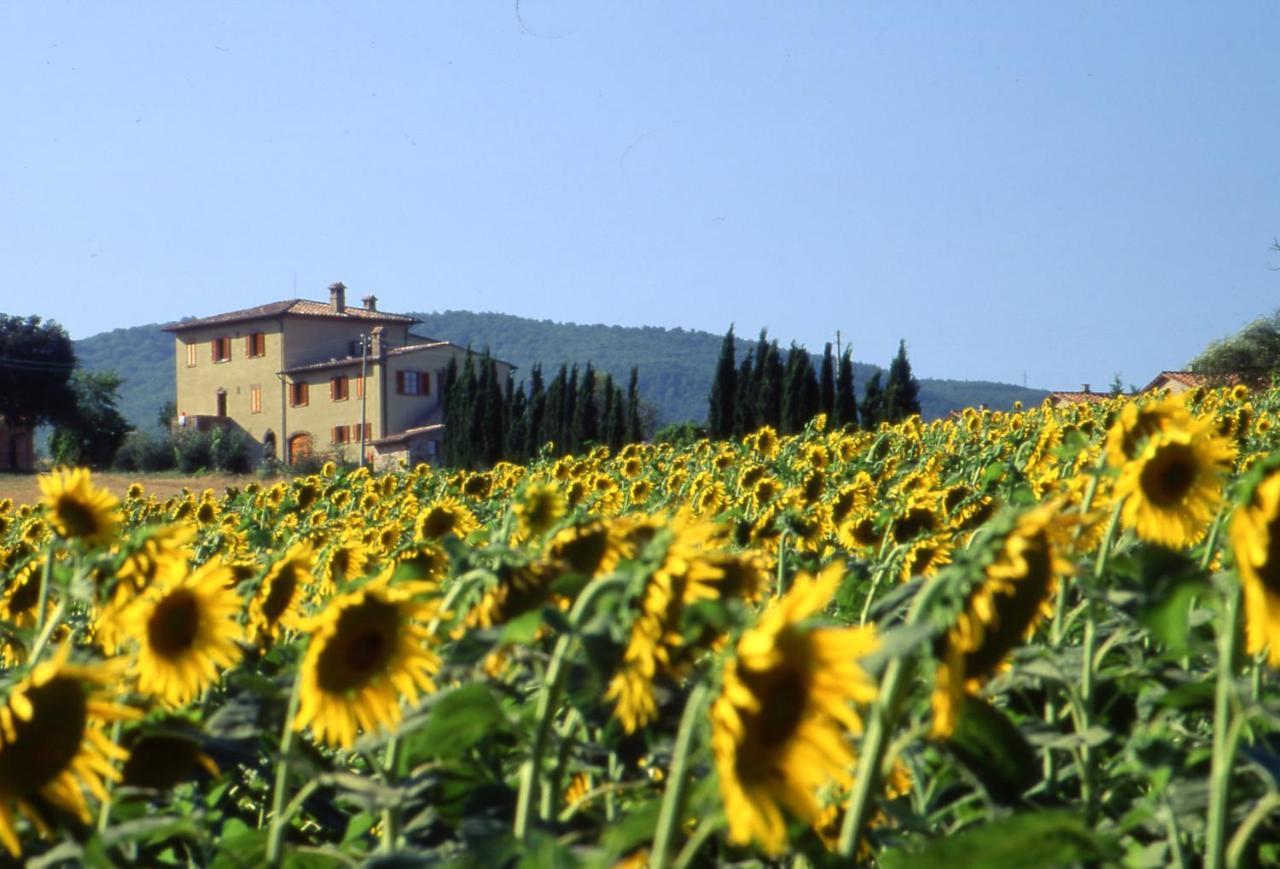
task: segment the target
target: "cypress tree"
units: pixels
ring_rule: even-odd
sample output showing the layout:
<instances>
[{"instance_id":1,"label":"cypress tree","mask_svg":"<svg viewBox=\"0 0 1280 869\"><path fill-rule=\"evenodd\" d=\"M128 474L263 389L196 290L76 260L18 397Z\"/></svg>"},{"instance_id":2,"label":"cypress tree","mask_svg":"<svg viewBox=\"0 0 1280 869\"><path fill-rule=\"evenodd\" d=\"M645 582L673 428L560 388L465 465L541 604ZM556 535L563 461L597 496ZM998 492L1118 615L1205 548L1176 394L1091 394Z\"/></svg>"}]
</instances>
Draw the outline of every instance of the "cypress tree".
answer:
<instances>
[{"instance_id":1,"label":"cypress tree","mask_svg":"<svg viewBox=\"0 0 1280 869\"><path fill-rule=\"evenodd\" d=\"M573 420L573 424L575 451L584 449L590 444L599 441L599 412L597 407L595 394L596 378L593 364L588 362L580 382Z\"/></svg>"},{"instance_id":2,"label":"cypress tree","mask_svg":"<svg viewBox=\"0 0 1280 869\"><path fill-rule=\"evenodd\" d=\"M552 455L562 455L565 447L563 440L563 421L567 383L567 367L562 364L547 390L544 414L538 443L540 447L550 442L553 444Z\"/></svg>"},{"instance_id":3,"label":"cypress tree","mask_svg":"<svg viewBox=\"0 0 1280 869\"><path fill-rule=\"evenodd\" d=\"M495 360L486 351L484 363L487 370L486 379L486 394L483 402L484 414L482 423L483 429L484 464L490 468L501 460L505 451L507 425L506 412L507 397L504 393L504 386L498 374Z\"/></svg>"},{"instance_id":4,"label":"cypress tree","mask_svg":"<svg viewBox=\"0 0 1280 869\"><path fill-rule=\"evenodd\" d=\"M632 366L630 373L627 394L626 427L625 442L630 443L640 443L643 439L643 434L639 409L638 367Z\"/></svg>"},{"instance_id":5,"label":"cypress tree","mask_svg":"<svg viewBox=\"0 0 1280 869\"><path fill-rule=\"evenodd\" d=\"M853 428L857 426L858 419L854 378L854 370L850 349L846 349L841 356L839 366L839 373L837 379L833 422L836 426Z\"/></svg>"},{"instance_id":6,"label":"cypress tree","mask_svg":"<svg viewBox=\"0 0 1280 869\"><path fill-rule=\"evenodd\" d=\"M792 434L800 432L805 424L804 411L804 369L809 367L807 354L793 341L789 348L784 376L782 404L782 425L779 431L786 434Z\"/></svg>"},{"instance_id":7,"label":"cypress tree","mask_svg":"<svg viewBox=\"0 0 1280 869\"><path fill-rule=\"evenodd\" d=\"M881 372L877 369L867 384L861 408L861 420L864 427L873 428L885 418L884 393L881 386Z\"/></svg>"},{"instance_id":8,"label":"cypress tree","mask_svg":"<svg viewBox=\"0 0 1280 869\"><path fill-rule=\"evenodd\" d=\"M733 432L735 422L734 405L736 397L736 386L737 368L736 363L734 330L732 324L724 336L709 398L708 426L710 437L718 439L729 437Z\"/></svg>"},{"instance_id":9,"label":"cypress tree","mask_svg":"<svg viewBox=\"0 0 1280 869\"><path fill-rule=\"evenodd\" d=\"M505 441L504 458L516 462L525 462L530 458L526 451L528 439L529 409L525 388L523 384L519 387L513 387L510 373L508 375L508 399L506 407L506 416L509 421Z\"/></svg>"},{"instance_id":10,"label":"cypress tree","mask_svg":"<svg viewBox=\"0 0 1280 869\"><path fill-rule=\"evenodd\" d=\"M570 370L569 378L564 388L564 405L560 422L560 427L562 434L562 445L558 453L564 455L575 453L580 446L577 436L578 432L576 427L578 395L579 371L578 367L575 363Z\"/></svg>"},{"instance_id":11,"label":"cypress tree","mask_svg":"<svg viewBox=\"0 0 1280 869\"><path fill-rule=\"evenodd\" d=\"M627 424L624 406L625 400L622 389L613 384L608 424L608 443L611 453L616 454L627 441Z\"/></svg>"},{"instance_id":12,"label":"cypress tree","mask_svg":"<svg viewBox=\"0 0 1280 869\"><path fill-rule=\"evenodd\" d=\"M803 358L801 365L802 371L800 406L801 411L800 422L797 432L802 431L805 425L817 415L821 409L821 391L818 377L809 354L801 349L801 354Z\"/></svg>"},{"instance_id":13,"label":"cypress tree","mask_svg":"<svg viewBox=\"0 0 1280 869\"><path fill-rule=\"evenodd\" d=\"M781 427L784 369L776 339L767 345L757 397L757 421L760 426L768 425L779 431ZM761 364L757 359L757 366Z\"/></svg>"},{"instance_id":14,"label":"cypress tree","mask_svg":"<svg viewBox=\"0 0 1280 869\"><path fill-rule=\"evenodd\" d=\"M835 362L831 343L827 342L824 347L820 376L820 409L822 413L826 414L830 423L835 424L835 407L836 383Z\"/></svg>"},{"instance_id":15,"label":"cypress tree","mask_svg":"<svg viewBox=\"0 0 1280 869\"><path fill-rule=\"evenodd\" d=\"M448 467L457 466L457 444L458 438L456 421L462 418L456 413L458 370L456 357L451 356L446 370L442 395L445 428L443 440L443 451L442 460L444 465Z\"/></svg>"},{"instance_id":16,"label":"cypress tree","mask_svg":"<svg viewBox=\"0 0 1280 869\"><path fill-rule=\"evenodd\" d=\"M534 363L530 373L530 382L527 409L526 439L521 449L524 459L531 460L536 457L544 442L541 441L543 420L546 407L546 396L544 390L541 363Z\"/></svg>"},{"instance_id":17,"label":"cypress tree","mask_svg":"<svg viewBox=\"0 0 1280 869\"><path fill-rule=\"evenodd\" d=\"M753 378L754 364L754 347L749 347L738 371L736 386L734 428L734 435L741 437L756 430L756 386Z\"/></svg>"},{"instance_id":18,"label":"cypress tree","mask_svg":"<svg viewBox=\"0 0 1280 869\"><path fill-rule=\"evenodd\" d=\"M895 358L891 363L885 390L885 416L891 423L895 423L921 411L919 400L919 384L912 372L905 348L905 341L901 339L899 349Z\"/></svg>"},{"instance_id":19,"label":"cypress tree","mask_svg":"<svg viewBox=\"0 0 1280 869\"><path fill-rule=\"evenodd\" d=\"M459 420L462 424L459 430L458 457L458 466L466 468L474 467L478 457L478 445L480 441L480 418L476 412L478 387L474 355L469 347L459 381L460 387Z\"/></svg>"}]
</instances>

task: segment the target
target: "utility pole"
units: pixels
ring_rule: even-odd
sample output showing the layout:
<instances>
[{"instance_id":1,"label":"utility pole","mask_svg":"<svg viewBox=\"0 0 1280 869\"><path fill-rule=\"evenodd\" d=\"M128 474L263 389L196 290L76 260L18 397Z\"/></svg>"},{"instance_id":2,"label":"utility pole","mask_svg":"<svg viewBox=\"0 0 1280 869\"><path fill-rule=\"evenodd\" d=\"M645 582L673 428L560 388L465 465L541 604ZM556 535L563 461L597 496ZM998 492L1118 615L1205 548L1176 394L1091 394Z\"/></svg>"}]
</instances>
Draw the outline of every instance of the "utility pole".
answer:
<instances>
[{"instance_id":1,"label":"utility pole","mask_svg":"<svg viewBox=\"0 0 1280 869\"><path fill-rule=\"evenodd\" d=\"M369 339L368 335L361 335L361 377L360 381L361 395L360 444L359 466L364 468L366 452L366 413L368 386L367 381L367 360Z\"/></svg>"},{"instance_id":2,"label":"utility pole","mask_svg":"<svg viewBox=\"0 0 1280 869\"><path fill-rule=\"evenodd\" d=\"M836 332L836 358L837 360L841 358L842 354L841 335L841 331L838 329Z\"/></svg>"}]
</instances>

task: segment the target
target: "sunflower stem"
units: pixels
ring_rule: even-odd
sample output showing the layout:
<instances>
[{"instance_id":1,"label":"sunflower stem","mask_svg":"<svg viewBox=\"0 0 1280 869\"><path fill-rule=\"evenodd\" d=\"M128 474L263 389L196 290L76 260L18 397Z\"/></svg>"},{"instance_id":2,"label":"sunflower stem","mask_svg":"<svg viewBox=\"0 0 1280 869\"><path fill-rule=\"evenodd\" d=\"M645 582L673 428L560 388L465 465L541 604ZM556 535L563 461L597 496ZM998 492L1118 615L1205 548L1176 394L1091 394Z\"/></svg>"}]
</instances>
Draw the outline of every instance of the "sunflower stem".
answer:
<instances>
[{"instance_id":1,"label":"sunflower stem","mask_svg":"<svg viewBox=\"0 0 1280 869\"><path fill-rule=\"evenodd\" d=\"M1241 865L1245 847L1258 826L1272 813L1280 808L1280 793L1272 792L1258 801L1238 827L1229 844L1226 854L1226 865L1232 869Z\"/></svg>"},{"instance_id":2,"label":"sunflower stem","mask_svg":"<svg viewBox=\"0 0 1280 869\"><path fill-rule=\"evenodd\" d=\"M577 630L597 598L604 593L625 584L623 577L607 576L595 580L581 592L569 615L570 631L560 636L554 649L538 699L536 714L537 720L529 757L521 767L514 828L515 837L522 841L527 838L530 821L540 781L543 760L563 686L565 663L569 649L577 635Z\"/></svg>"},{"instance_id":3,"label":"sunflower stem","mask_svg":"<svg viewBox=\"0 0 1280 869\"><path fill-rule=\"evenodd\" d=\"M1230 780L1237 739L1232 739L1229 732L1232 728L1232 702L1234 690L1234 660L1236 652L1238 619L1241 592L1238 583L1232 583L1224 601L1223 616L1218 639L1219 649L1216 687L1212 758L1209 801L1206 825L1206 843L1205 866L1209 869L1220 869L1223 865L1230 792Z\"/></svg>"},{"instance_id":4,"label":"sunflower stem","mask_svg":"<svg viewBox=\"0 0 1280 869\"><path fill-rule=\"evenodd\" d=\"M708 692L705 683L699 682L693 689L687 701L677 733L666 786L650 853L650 863L656 867L664 867L668 864L674 836L684 804L688 771L688 758L695 731L702 719Z\"/></svg>"},{"instance_id":5,"label":"sunflower stem","mask_svg":"<svg viewBox=\"0 0 1280 869\"><path fill-rule=\"evenodd\" d=\"M289 760L294 734L293 725L299 703L302 669L299 665L292 685L280 741L280 757L277 765L272 800L271 818L268 838L267 861L270 866L280 865L283 840L287 824L284 808L288 782Z\"/></svg>"},{"instance_id":6,"label":"sunflower stem","mask_svg":"<svg viewBox=\"0 0 1280 869\"><path fill-rule=\"evenodd\" d=\"M391 805L383 808L381 812L382 828L380 846L381 853L390 855L395 852L397 840L399 833L399 822L400 818L398 805ZM398 734L394 734L387 743L384 766L389 783L395 783L399 751L399 741Z\"/></svg>"},{"instance_id":7,"label":"sunflower stem","mask_svg":"<svg viewBox=\"0 0 1280 869\"><path fill-rule=\"evenodd\" d=\"M52 541L47 545L44 563L42 570L38 596L36 634L38 638L42 633L46 624L47 608L52 575L54 547ZM34 662L37 657L33 654L30 659Z\"/></svg>"},{"instance_id":8,"label":"sunflower stem","mask_svg":"<svg viewBox=\"0 0 1280 869\"><path fill-rule=\"evenodd\" d=\"M786 550L787 534L788 532L784 530L779 537L779 543L777 561L776 579L774 597L779 598L784 594Z\"/></svg>"},{"instance_id":9,"label":"sunflower stem","mask_svg":"<svg viewBox=\"0 0 1280 869\"><path fill-rule=\"evenodd\" d=\"M886 666L876 699L870 710L849 807L843 820L839 842L839 854L848 857L853 857L869 817L871 805L871 794L877 790L880 776L882 756L888 744L897 711L899 693L912 668L908 666L910 654L893 657ZM936 581L925 584L916 595L906 621L906 625L915 625L924 618L933 599L946 584Z\"/></svg>"},{"instance_id":10,"label":"sunflower stem","mask_svg":"<svg viewBox=\"0 0 1280 869\"><path fill-rule=\"evenodd\" d=\"M1212 560L1213 554L1220 532L1224 519L1226 511L1225 504L1218 512L1206 541L1204 552L1201 558L1200 566L1202 570L1207 570Z\"/></svg>"},{"instance_id":11,"label":"sunflower stem","mask_svg":"<svg viewBox=\"0 0 1280 869\"><path fill-rule=\"evenodd\" d=\"M1097 644L1097 622L1092 599L1087 591L1083 604L1085 620L1082 647L1079 701L1078 732L1082 737L1086 735L1091 724L1092 703L1094 690ZM1094 786L1095 760L1092 748L1086 739L1079 748L1081 784L1081 795L1086 823L1092 823L1094 808ZM1124 498L1116 500L1102 539L1094 569L1094 580L1101 580L1108 565L1113 538L1118 527Z\"/></svg>"},{"instance_id":12,"label":"sunflower stem","mask_svg":"<svg viewBox=\"0 0 1280 869\"><path fill-rule=\"evenodd\" d=\"M96 829L100 834L108 828L114 793L114 782L108 778L104 783L107 794L101 805ZM112 726L110 741L118 746L122 729L122 722L118 719Z\"/></svg>"}]
</instances>

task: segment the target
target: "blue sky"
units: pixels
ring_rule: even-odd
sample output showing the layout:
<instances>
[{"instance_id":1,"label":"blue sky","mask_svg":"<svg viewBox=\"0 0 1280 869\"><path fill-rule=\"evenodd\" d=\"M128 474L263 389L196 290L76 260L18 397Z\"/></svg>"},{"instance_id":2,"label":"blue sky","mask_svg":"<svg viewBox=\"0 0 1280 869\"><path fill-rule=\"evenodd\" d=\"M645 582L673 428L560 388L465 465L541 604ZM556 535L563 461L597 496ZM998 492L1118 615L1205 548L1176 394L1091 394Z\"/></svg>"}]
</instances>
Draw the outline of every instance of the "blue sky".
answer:
<instances>
[{"instance_id":1,"label":"blue sky","mask_svg":"<svg viewBox=\"0 0 1280 869\"><path fill-rule=\"evenodd\" d=\"M32 3L0 5L0 105L8 122L0 143L0 310L56 318L77 338L124 326L228 310L295 295L322 299L328 282L343 279L354 298L374 291L386 310L466 308L569 321L757 332L818 347L840 329L860 360L886 363L905 337L917 374L1073 388L1086 381L1103 388L1117 371L1140 386L1160 369L1181 366L1207 342L1276 307L1280 285L1280 85L1280 11L1273 3L557 3L524 1L452 3Z\"/></svg>"}]
</instances>

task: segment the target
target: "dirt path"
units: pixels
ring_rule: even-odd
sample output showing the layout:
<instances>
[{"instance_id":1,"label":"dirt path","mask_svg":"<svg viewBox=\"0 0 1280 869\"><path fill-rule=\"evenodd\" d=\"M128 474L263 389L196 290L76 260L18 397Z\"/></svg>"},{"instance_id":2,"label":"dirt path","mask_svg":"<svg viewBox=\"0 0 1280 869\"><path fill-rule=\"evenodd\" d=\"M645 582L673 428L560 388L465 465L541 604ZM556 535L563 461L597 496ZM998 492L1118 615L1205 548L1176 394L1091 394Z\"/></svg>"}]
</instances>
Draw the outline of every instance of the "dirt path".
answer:
<instances>
[{"instance_id":1,"label":"dirt path","mask_svg":"<svg viewBox=\"0 0 1280 869\"><path fill-rule=\"evenodd\" d=\"M248 482L258 480L255 475L239 475L213 474L197 476L186 476L168 473L154 474L104 472L91 474L95 485L105 487L118 496L122 497L129 485L135 482L141 483L148 492L162 499L181 491L184 486L197 493L209 487L219 494L229 485L242 486ZM35 502L41 497L36 474L0 473L0 498L12 498L15 504Z\"/></svg>"}]
</instances>

